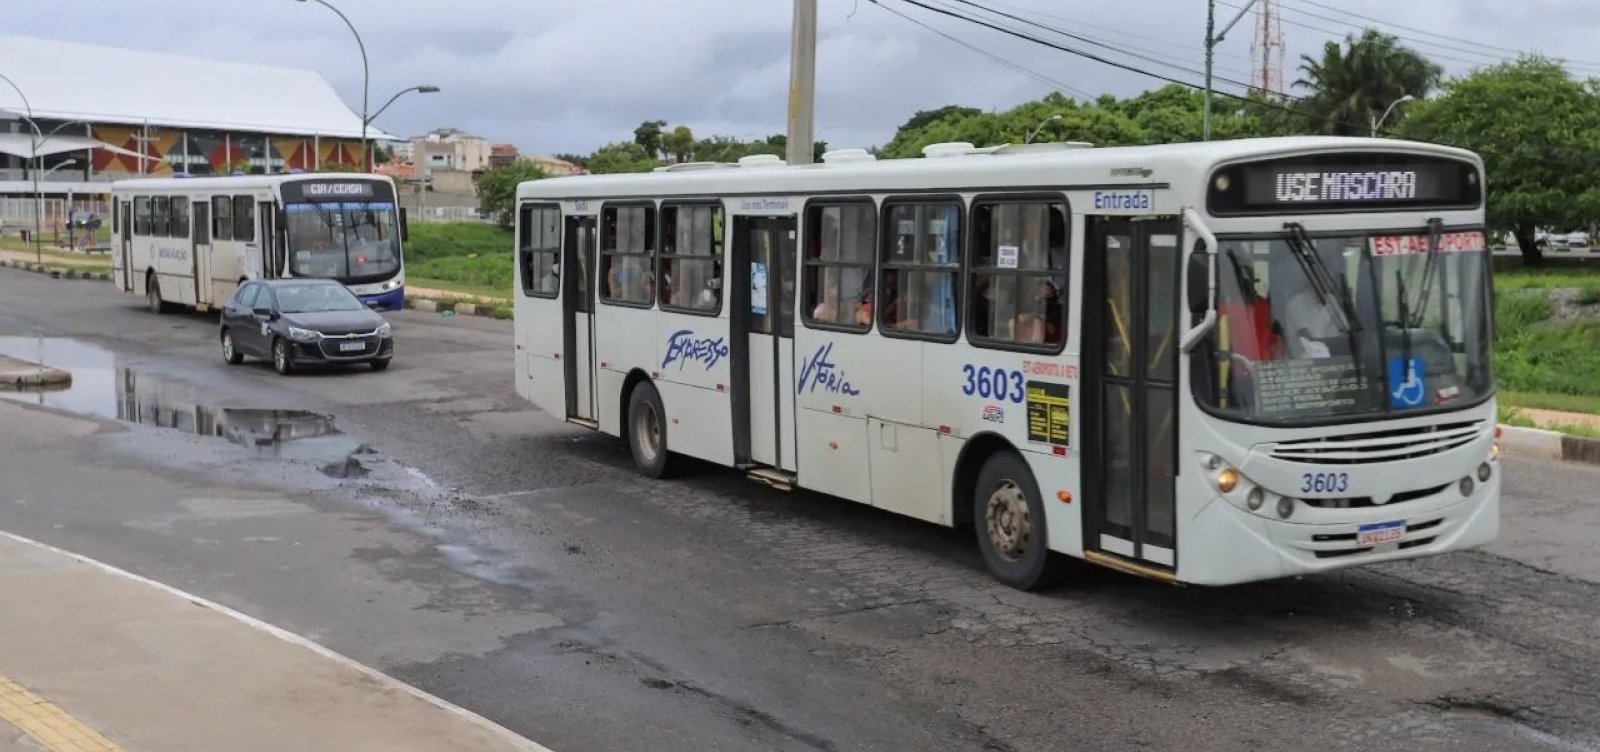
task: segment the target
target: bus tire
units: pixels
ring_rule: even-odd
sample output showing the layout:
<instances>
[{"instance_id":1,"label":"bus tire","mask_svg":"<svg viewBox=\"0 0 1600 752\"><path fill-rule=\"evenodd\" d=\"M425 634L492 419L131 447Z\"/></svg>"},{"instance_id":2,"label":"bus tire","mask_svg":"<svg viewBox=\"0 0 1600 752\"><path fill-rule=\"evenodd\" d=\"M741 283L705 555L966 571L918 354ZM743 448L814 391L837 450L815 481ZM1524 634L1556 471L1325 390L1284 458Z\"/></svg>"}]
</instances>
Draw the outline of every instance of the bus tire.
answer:
<instances>
[{"instance_id":1,"label":"bus tire","mask_svg":"<svg viewBox=\"0 0 1600 752\"><path fill-rule=\"evenodd\" d=\"M668 448L665 414L658 392L648 381L639 383L631 392L628 405L627 432L629 447L636 469L644 476L656 479L668 477L672 471L672 456Z\"/></svg>"},{"instance_id":2,"label":"bus tire","mask_svg":"<svg viewBox=\"0 0 1600 752\"><path fill-rule=\"evenodd\" d=\"M162 314L170 311L172 306L161 299L160 293L159 282L154 272L146 274L146 304L149 311L153 314Z\"/></svg>"},{"instance_id":3,"label":"bus tire","mask_svg":"<svg viewBox=\"0 0 1600 752\"><path fill-rule=\"evenodd\" d=\"M1022 590L1035 590L1052 584L1061 576L1061 561L1049 551L1047 530L1042 499L1036 482L1026 462L1013 451L1000 451L990 456L980 470L974 490L973 525L986 566L994 577L1005 585Z\"/></svg>"}]
</instances>

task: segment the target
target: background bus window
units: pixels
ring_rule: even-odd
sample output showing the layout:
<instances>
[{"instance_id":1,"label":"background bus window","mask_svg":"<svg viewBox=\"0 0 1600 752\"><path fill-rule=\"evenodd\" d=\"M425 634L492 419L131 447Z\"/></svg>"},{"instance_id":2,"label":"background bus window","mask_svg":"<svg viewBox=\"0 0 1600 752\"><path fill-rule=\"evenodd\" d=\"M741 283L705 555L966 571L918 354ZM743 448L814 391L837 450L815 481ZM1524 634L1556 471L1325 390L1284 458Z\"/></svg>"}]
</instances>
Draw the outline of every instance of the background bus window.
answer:
<instances>
[{"instance_id":1,"label":"background bus window","mask_svg":"<svg viewBox=\"0 0 1600 752\"><path fill-rule=\"evenodd\" d=\"M175 197L170 200L169 236L176 238L190 238L189 200L187 198Z\"/></svg>"},{"instance_id":2,"label":"background bus window","mask_svg":"<svg viewBox=\"0 0 1600 752\"><path fill-rule=\"evenodd\" d=\"M225 241L233 239L233 206L231 197L222 196L212 198L212 232L214 240Z\"/></svg>"},{"instance_id":3,"label":"background bus window","mask_svg":"<svg viewBox=\"0 0 1600 752\"><path fill-rule=\"evenodd\" d=\"M872 271L876 246L876 220L874 208L869 202L852 204L813 206L808 209L808 226L803 287L804 312L806 323L865 331L871 327L874 296Z\"/></svg>"},{"instance_id":4,"label":"background bus window","mask_svg":"<svg viewBox=\"0 0 1600 752\"><path fill-rule=\"evenodd\" d=\"M557 208L524 206L519 215L519 250L523 291L527 295L539 297L556 297L559 291L560 231L561 214Z\"/></svg>"},{"instance_id":5,"label":"background bus window","mask_svg":"<svg viewBox=\"0 0 1600 752\"><path fill-rule=\"evenodd\" d=\"M136 197L134 201L134 234L140 236L147 236L151 234L151 203L149 197Z\"/></svg>"},{"instance_id":6,"label":"background bus window","mask_svg":"<svg viewBox=\"0 0 1600 752\"><path fill-rule=\"evenodd\" d=\"M645 307L652 305L656 296L652 253L654 245L654 208L640 206L636 207L611 207L604 210L602 218L600 272L602 298L608 302Z\"/></svg>"},{"instance_id":7,"label":"background bus window","mask_svg":"<svg viewBox=\"0 0 1600 752\"><path fill-rule=\"evenodd\" d=\"M251 196L236 196L232 198L234 203L233 212L234 223L233 234L233 240L253 243L255 239L254 210L254 202Z\"/></svg>"},{"instance_id":8,"label":"background bus window","mask_svg":"<svg viewBox=\"0 0 1600 752\"><path fill-rule=\"evenodd\" d=\"M662 231L660 303L663 308L698 313L719 313L721 307L724 239L722 207L706 205L702 206L667 206L662 209Z\"/></svg>"},{"instance_id":9,"label":"background bus window","mask_svg":"<svg viewBox=\"0 0 1600 752\"><path fill-rule=\"evenodd\" d=\"M1067 254L1066 205L1058 201L986 202L975 207L972 214L974 240L969 311L969 336L972 340L1027 347L1059 349L1065 341L1065 309L1067 286Z\"/></svg>"},{"instance_id":10,"label":"background bus window","mask_svg":"<svg viewBox=\"0 0 1600 752\"><path fill-rule=\"evenodd\" d=\"M882 261L882 305L879 309L880 330L888 334L923 334L945 339L954 338L958 330L957 283L960 267L961 206L954 202L894 205L887 209L886 232Z\"/></svg>"},{"instance_id":11,"label":"background bus window","mask_svg":"<svg viewBox=\"0 0 1600 752\"><path fill-rule=\"evenodd\" d=\"M150 235L162 237L169 237L170 211L170 199L166 197L155 197L151 199L150 222Z\"/></svg>"}]
</instances>

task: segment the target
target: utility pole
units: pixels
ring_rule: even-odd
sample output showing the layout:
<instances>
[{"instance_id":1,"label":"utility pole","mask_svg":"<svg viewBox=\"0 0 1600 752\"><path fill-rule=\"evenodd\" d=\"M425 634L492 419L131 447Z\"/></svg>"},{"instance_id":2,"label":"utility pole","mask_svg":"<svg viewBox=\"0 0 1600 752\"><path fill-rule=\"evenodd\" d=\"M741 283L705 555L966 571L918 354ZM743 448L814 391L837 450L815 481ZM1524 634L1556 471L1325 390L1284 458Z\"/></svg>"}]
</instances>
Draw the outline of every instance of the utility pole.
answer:
<instances>
[{"instance_id":1,"label":"utility pole","mask_svg":"<svg viewBox=\"0 0 1600 752\"><path fill-rule=\"evenodd\" d=\"M792 38L787 145L787 162L792 165L809 164L813 162L816 51L817 43L817 0L795 0Z\"/></svg>"},{"instance_id":2,"label":"utility pole","mask_svg":"<svg viewBox=\"0 0 1600 752\"><path fill-rule=\"evenodd\" d=\"M1259 0L1247 0L1233 19L1226 24L1220 32L1215 32L1215 0L1207 0L1207 23L1205 47L1205 70L1203 122L1203 140L1209 140L1211 133L1211 115L1213 84L1213 70L1214 50L1217 44L1221 43L1228 33Z\"/></svg>"}]
</instances>

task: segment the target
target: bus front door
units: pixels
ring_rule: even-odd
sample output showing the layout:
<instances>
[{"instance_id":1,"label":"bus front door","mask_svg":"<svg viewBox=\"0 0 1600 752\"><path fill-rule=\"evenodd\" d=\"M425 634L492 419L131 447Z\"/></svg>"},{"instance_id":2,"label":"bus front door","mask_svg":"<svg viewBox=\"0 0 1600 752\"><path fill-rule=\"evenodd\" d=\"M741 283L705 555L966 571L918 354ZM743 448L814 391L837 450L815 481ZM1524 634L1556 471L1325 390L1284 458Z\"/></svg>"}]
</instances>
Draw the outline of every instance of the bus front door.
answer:
<instances>
[{"instance_id":1,"label":"bus front door","mask_svg":"<svg viewBox=\"0 0 1600 752\"><path fill-rule=\"evenodd\" d=\"M1176 570L1175 478L1177 471L1177 405L1178 317L1181 220L1170 216L1132 217L1091 217L1086 238L1085 355L1085 456L1087 500L1084 549Z\"/></svg>"},{"instance_id":2,"label":"bus front door","mask_svg":"<svg viewBox=\"0 0 1600 752\"><path fill-rule=\"evenodd\" d=\"M566 218L562 270L563 347L561 356L564 370L567 420L593 427L597 425L594 322L597 222L594 216L571 216Z\"/></svg>"},{"instance_id":3,"label":"bus front door","mask_svg":"<svg viewBox=\"0 0 1600 752\"><path fill-rule=\"evenodd\" d=\"M794 318L797 221L794 217L735 217L731 234L733 261L729 276L730 313L734 454L740 465L759 465L791 472L797 469L794 427Z\"/></svg>"},{"instance_id":4,"label":"bus front door","mask_svg":"<svg viewBox=\"0 0 1600 752\"><path fill-rule=\"evenodd\" d=\"M134 291L133 284L134 274L132 267L133 229L133 216L132 203L128 201L122 201L120 207L120 248L122 272L122 283L124 291Z\"/></svg>"},{"instance_id":5,"label":"bus front door","mask_svg":"<svg viewBox=\"0 0 1600 752\"><path fill-rule=\"evenodd\" d=\"M197 309L202 311L216 304L213 293L211 243L210 203L205 201L192 201L192 246L191 250L195 291L195 300Z\"/></svg>"}]
</instances>

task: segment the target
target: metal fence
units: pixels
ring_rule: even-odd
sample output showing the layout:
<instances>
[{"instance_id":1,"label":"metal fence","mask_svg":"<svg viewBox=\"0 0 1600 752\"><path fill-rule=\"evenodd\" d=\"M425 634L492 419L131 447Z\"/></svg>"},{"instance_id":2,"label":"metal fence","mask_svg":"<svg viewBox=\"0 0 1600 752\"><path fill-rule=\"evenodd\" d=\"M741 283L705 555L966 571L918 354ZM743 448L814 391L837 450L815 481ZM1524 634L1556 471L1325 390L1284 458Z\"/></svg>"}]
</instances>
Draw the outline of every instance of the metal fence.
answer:
<instances>
[{"instance_id":1,"label":"metal fence","mask_svg":"<svg viewBox=\"0 0 1600 752\"><path fill-rule=\"evenodd\" d=\"M413 206L408 209L408 220L415 222L429 222L433 223L478 221L487 222L497 221L497 213L484 214L476 207L462 206L430 207L417 207Z\"/></svg>"},{"instance_id":2,"label":"metal fence","mask_svg":"<svg viewBox=\"0 0 1600 752\"><path fill-rule=\"evenodd\" d=\"M109 236L111 217L110 202L101 196L84 196L71 199L59 198L46 198L38 202L40 236L48 244L64 248L70 243L81 249L102 245ZM0 198L0 232L15 235L25 231L32 233L35 227L35 198ZM91 237L78 228L68 228L68 222L72 215L80 212L98 217L101 227L98 237Z\"/></svg>"}]
</instances>

